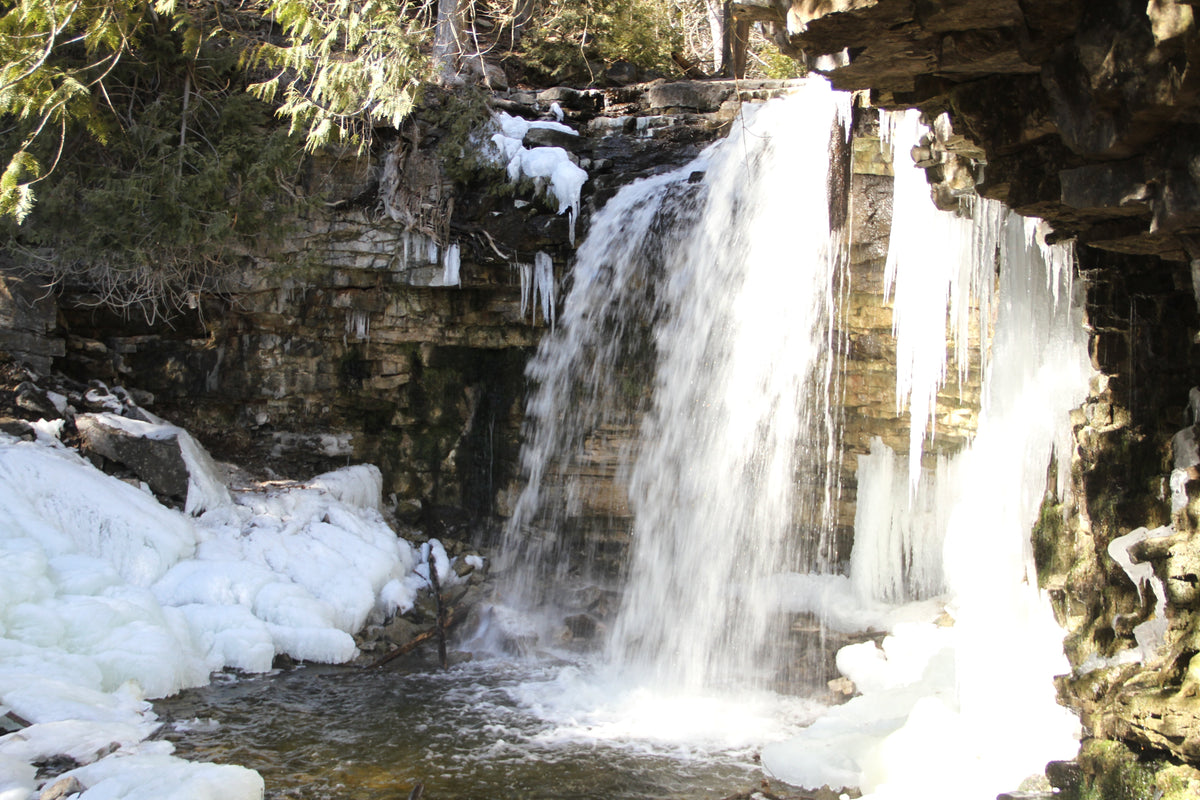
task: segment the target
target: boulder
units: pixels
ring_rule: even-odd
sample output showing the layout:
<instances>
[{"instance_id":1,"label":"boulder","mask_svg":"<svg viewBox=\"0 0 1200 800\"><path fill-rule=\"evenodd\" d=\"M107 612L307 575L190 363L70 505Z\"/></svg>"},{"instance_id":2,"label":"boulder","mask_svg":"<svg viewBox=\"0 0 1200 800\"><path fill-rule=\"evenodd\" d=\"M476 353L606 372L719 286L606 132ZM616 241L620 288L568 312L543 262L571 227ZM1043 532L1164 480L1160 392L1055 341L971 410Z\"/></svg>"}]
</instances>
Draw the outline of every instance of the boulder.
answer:
<instances>
[{"instance_id":1,"label":"boulder","mask_svg":"<svg viewBox=\"0 0 1200 800\"><path fill-rule=\"evenodd\" d=\"M689 81L657 84L650 86L645 95L645 103L651 110L664 109L689 110L704 113L716 112L737 90L729 84Z\"/></svg>"},{"instance_id":2,"label":"boulder","mask_svg":"<svg viewBox=\"0 0 1200 800\"><path fill-rule=\"evenodd\" d=\"M571 152L576 153L588 148L590 144L589 140L577 135L570 134L564 131L547 128L530 128L525 135L522 143L525 148L544 147L558 147Z\"/></svg>"},{"instance_id":3,"label":"boulder","mask_svg":"<svg viewBox=\"0 0 1200 800\"><path fill-rule=\"evenodd\" d=\"M15 402L18 407L32 415L45 419L57 419L62 417L62 410L53 401L47 391L29 382L23 382L15 389Z\"/></svg>"},{"instance_id":4,"label":"boulder","mask_svg":"<svg viewBox=\"0 0 1200 800\"><path fill-rule=\"evenodd\" d=\"M50 784L45 788L41 792L38 800L58 800L85 792L85 788L75 776L65 776Z\"/></svg>"},{"instance_id":5,"label":"boulder","mask_svg":"<svg viewBox=\"0 0 1200 800\"><path fill-rule=\"evenodd\" d=\"M32 440L36 437L36 433L33 427L27 422L10 417L0 417L0 432L4 433L19 439L28 440Z\"/></svg>"},{"instance_id":6,"label":"boulder","mask_svg":"<svg viewBox=\"0 0 1200 800\"><path fill-rule=\"evenodd\" d=\"M153 437L134 433L102 415L84 414L77 418L76 423L83 445L84 452L98 455L128 468L149 486L156 495L175 500L184 500L188 495L189 472L183 457L177 435L162 433Z\"/></svg>"},{"instance_id":7,"label":"boulder","mask_svg":"<svg viewBox=\"0 0 1200 800\"><path fill-rule=\"evenodd\" d=\"M605 70L604 75L605 81L611 86L626 86L637 82L640 76L638 68L630 62L624 61L616 61Z\"/></svg>"},{"instance_id":8,"label":"boulder","mask_svg":"<svg viewBox=\"0 0 1200 800\"><path fill-rule=\"evenodd\" d=\"M583 91L567 87L554 87L538 93L537 101L544 106L548 107L555 103L564 109L578 112L597 113L603 108L604 100L602 93L594 91Z\"/></svg>"}]
</instances>

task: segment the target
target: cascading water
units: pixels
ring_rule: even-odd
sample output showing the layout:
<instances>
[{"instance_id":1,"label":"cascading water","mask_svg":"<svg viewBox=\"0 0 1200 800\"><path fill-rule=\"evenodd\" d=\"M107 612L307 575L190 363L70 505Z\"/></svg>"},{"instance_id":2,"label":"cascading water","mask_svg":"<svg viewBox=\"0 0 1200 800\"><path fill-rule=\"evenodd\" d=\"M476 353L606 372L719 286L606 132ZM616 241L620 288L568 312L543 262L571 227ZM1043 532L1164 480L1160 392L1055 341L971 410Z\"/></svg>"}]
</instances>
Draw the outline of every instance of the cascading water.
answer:
<instances>
[{"instance_id":1,"label":"cascading water","mask_svg":"<svg viewBox=\"0 0 1200 800\"><path fill-rule=\"evenodd\" d=\"M827 469L838 446L830 386L837 350L831 323L837 304L845 247L829 215L830 137L843 137L849 109L822 83L812 83L784 102L764 107L708 160L704 207L667 269L665 312L655 331L658 360L652 406L641 427L641 448L631 474L630 501L635 517L628 585L608 651L613 662L652 672L654 681L686 690L748 682L768 657L761 651L776 615L768 600L769 578L780 571L820 569L832 523L833 470ZM813 542L803 563L796 562L798 543Z\"/></svg>"},{"instance_id":2,"label":"cascading water","mask_svg":"<svg viewBox=\"0 0 1200 800\"><path fill-rule=\"evenodd\" d=\"M1028 540L1045 488L1051 454L1069 452L1067 413L1085 394L1088 374L1085 336L1073 299L1070 249L1044 245L1036 225L982 200L960 217L932 210L924 177L906 158L921 129L914 114L884 124L899 152L887 281L894 298L898 403L909 408L913 432L907 457L878 444L859 463L858 509L850 576L837 575L816 556L827 554L838 487L838 303L845 291L844 242L832 223L830 141L839 141L849 100L812 81L788 100L763 105L693 165L625 187L598 215L579 253L564 316L530 365L538 387L527 411L531 426L522 461L529 479L507 534L512 609L557 603L546 592L586 569L585 537L573 538L563 523L575 501L570 465L599 431L637 430L625 463L633 531L621 609L607 642L605 679L568 669L548 686L524 687L520 702L564 723L559 736L628 739L649 735L695 742L700 735L656 701L665 696L711 697L714 690L765 685L774 666L767 651L784 611L816 612L833 628L890 630L881 647L870 641L841 649L836 662L861 694L823 713L799 734L761 750L767 773L798 785L858 786L875 798L984 798L1013 787L1052 758L1071 757L1077 722L1054 702L1051 675L1065 667L1059 631L1036 582ZM929 469L921 456L946 374L948 327L959 371L967 369L971 308L977 309L983 405L972 445ZM795 715L781 726L754 721L758 745L783 738ZM774 694L776 720L798 710ZM703 706L705 717L733 713L730 706ZM709 728L740 724L720 717Z\"/></svg>"},{"instance_id":3,"label":"cascading water","mask_svg":"<svg viewBox=\"0 0 1200 800\"><path fill-rule=\"evenodd\" d=\"M628 478L633 540L624 598L608 644L610 660L680 689L748 682L758 669L774 612L768 598L769 578L780 571L809 570L828 549L837 459L836 392L838 346L832 324L843 277L845 245L830 219L831 140L844 143L850 100L815 80L780 102L749 108L729 137L682 170L627 187L599 213L577 259L561 330L542 347L528 373L540 385L527 411L533 430L522 460L530 482L517 503L510 530L511 551L562 576L561 510L568 505L562 495L546 497L547 488L569 483L560 471L589 435L606 426L641 424ZM654 369L647 404L631 403L620 391L630 383L627 370L648 368L629 359L648 352ZM550 575L521 572L525 598Z\"/></svg>"}]
</instances>

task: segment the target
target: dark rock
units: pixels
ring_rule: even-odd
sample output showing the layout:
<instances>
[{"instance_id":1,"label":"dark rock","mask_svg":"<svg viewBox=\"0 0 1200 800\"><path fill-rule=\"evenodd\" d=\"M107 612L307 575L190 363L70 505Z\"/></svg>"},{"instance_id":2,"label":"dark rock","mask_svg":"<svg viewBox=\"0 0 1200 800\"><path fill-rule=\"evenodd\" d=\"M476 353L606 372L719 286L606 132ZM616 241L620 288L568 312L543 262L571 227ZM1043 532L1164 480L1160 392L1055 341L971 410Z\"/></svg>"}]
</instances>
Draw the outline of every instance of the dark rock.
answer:
<instances>
[{"instance_id":1,"label":"dark rock","mask_svg":"<svg viewBox=\"0 0 1200 800\"><path fill-rule=\"evenodd\" d=\"M529 119L539 119L542 115L542 111L535 106L536 101L531 99L528 103L508 98L500 97L496 97L491 100L492 107L505 112L513 116Z\"/></svg>"},{"instance_id":2,"label":"dark rock","mask_svg":"<svg viewBox=\"0 0 1200 800\"><path fill-rule=\"evenodd\" d=\"M34 762L39 774L58 775L83 765L71 756L59 754L39 761ZM97 751L96 758L102 757L117 749L116 745L110 744Z\"/></svg>"},{"instance_id":3,"label":"dark rock","mask_svg":"<svg viewBox=\"0 0 1200 800\"><path fill-rule=\"evenodd\" d=\"M1046 775L1051 785L1063 792L1070 792L1077 791L1082 784L1082 771L1077 761L1052 761L1046 765Z\"/></svg>"},{"instance_id":4,"label":"dark rock","mask_svg":"<svg viewBox=\"0 0 1200 800\"><path fill-rule=\"evenodd\" d=\"M524 138L523 144L526 148L541 147L559 147L573 153L578 153L590 148L590 143L588 139L562 131L548 128L535 128L529 129Z\"/></svg>"},{"instance_id":5,"label":"dark rock","mask_svg":"<svg viewBox=\"0 0 1200 800\"><path fill-rule=\"evenodd\" d=\"M408 643L418 635L431 629L433 625L427 624L421 626L402 616L397 616L382 628L382 638L393 646L402 646Z\"/></svg>"},{"instance_id":6,"label":"dark rock","mask_svg":"<svg viewBox=\"0 0 1200 800\"><path fill-rule=\"evenodd\" d=\"M594 638L601 626L598 620L591 616L586 614L577 614L565 618L564 623L570 633L572 638L577 639L589 640Z\"/></svg>"},{"instance_id":7,"label":"dark rock","mask_svg":"<svg viewBox=\"0 0 1200 800\"><path fill-rule=\"evenodd\" d=\"M82 440L84 452L100 455L131 470L159 496L179 500L186 499L188 490L189 473L182 456L177 436L167 434L162 438L150 438L133 434L100 417L88 414L77 417L76 425Z\"/></svg>"},{"instance_id":8,"label":"dark rock","mask_svg":"<svg viewBox=\"0 0 1200 800\"><path fill-rule=\"evenodd\" d=\"M52 334L57 327L55 298L50 292L28 280L0 273L0 349L25 362L41 373L49 373L53 358L64 356L66 350L65 342Z\"/></svg>"},{"instance_id":9,"label":"dark rock","mask_svg":"<svg viewBox=\"0 0 1200 800\"><path fill-rule=\"evenodd\" d=\"M442 599L443 605L447 607L457 605L462 602L469 590L468 586L464 584L458 584L444 589L442 593Z\"/></svg>"},{"instance_id":10,"label":"dark rock","mask_svg":"<svg viewBox=\"0 0 1200 800\"><path fill-rule=\"evenodd\" d=\"M50 420L61 418L62 415L48 395L46 391L30 382L26 382L19 385L15 391L15 402L17 406L33 415Z\"/></svg>"},{"instance_id":11,"label":"dark rock","mask_svg":"<svg viewBox=\"0 0 1200 800\"><path fill-rule=\"evenodd\" d=\"M25 440L30 441L36 438L36 432L28 422L10 417L0 417L0 431L14 437Z\"/></svg>"},{"instance_id":12,"label":"dark rock","mask_svg":"<svg viewBox=\"0 0 1200 800\"><path fill-rule=\"evenodd\" d=\"M557 102L562 109L578 112L597 113L602 110L604 102L603 95L599 92L578 90L567 87L554 87L538 93L536 100L546 108Z\"/></svg>"},{"instance_id":13,"label":"dark rock","mask_svg":"<svg viewBox=\"0 0 1200 800\"><path fill-rule=\"evenodd\" d=\"M736 89L727 83L713 82L682 81L652 85L646 93L644 102L650 110L687 110L701 112L716 112L724 101L735 95Z\"/></svg>"},{"instance_id":14,"label":"dark rock","mask_svg":"<svg viewBox=\"0 0 1200 800\"><path fill-rule=\"evenodd\" d=\"M605 70L604 74L604 78L607 84L611 86L624 86L635 83L640 79L638 68L632 63L625 61L616 61Z\"/></svg>"}]
</instances>

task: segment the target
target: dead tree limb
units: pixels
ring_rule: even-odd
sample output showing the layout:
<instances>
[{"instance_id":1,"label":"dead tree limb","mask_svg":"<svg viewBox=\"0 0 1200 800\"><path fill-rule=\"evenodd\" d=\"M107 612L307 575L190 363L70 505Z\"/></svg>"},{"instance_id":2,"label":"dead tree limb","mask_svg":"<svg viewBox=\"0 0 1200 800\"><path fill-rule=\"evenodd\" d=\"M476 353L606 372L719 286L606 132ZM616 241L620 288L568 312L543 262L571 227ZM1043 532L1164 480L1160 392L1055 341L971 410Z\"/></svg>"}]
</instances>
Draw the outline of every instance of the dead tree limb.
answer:
<instances>
[{"instance_id":1,"label":"dead tree limb","mask_svg":"<svg viewBox=\"0 0 1200 800\"><path fill-rule=\"evenodd\" d=\"M446 610L444 627L436 626L417 635L404 644L395 648L368 666L368 668L374 668L382 666L393 660L411 652L421 645L433 639L438 636L438 628L441 627L443 640L446 631L452 628L464 619L466 615L466 609L461 606L455 606Z\"/></svg>"}]
</instances>

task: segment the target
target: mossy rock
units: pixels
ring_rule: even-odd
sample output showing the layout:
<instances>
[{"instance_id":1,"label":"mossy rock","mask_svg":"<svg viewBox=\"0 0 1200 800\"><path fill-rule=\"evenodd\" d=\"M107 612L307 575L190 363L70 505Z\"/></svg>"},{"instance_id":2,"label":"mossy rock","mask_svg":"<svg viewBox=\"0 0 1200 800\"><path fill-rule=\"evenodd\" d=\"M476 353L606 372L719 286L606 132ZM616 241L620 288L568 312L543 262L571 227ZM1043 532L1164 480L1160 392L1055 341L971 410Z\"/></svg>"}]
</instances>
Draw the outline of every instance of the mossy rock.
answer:
<instances>
[{"instance_id":1,"label":"mossy rock","mask_svg":"<svg viewBox=\"0 0 1200 800\"><path fill-rule=\"evenodd\" d=\"M1140 753L1117 741L1093 739L1083 742L1078 759L1079 769L1078 780L1064 781L1065 785L1058 785L1061 800L1185 800L1200 796L1200 772L1192 767L1173 763L1152 754Z\"/></svg>"}]
</instances>

